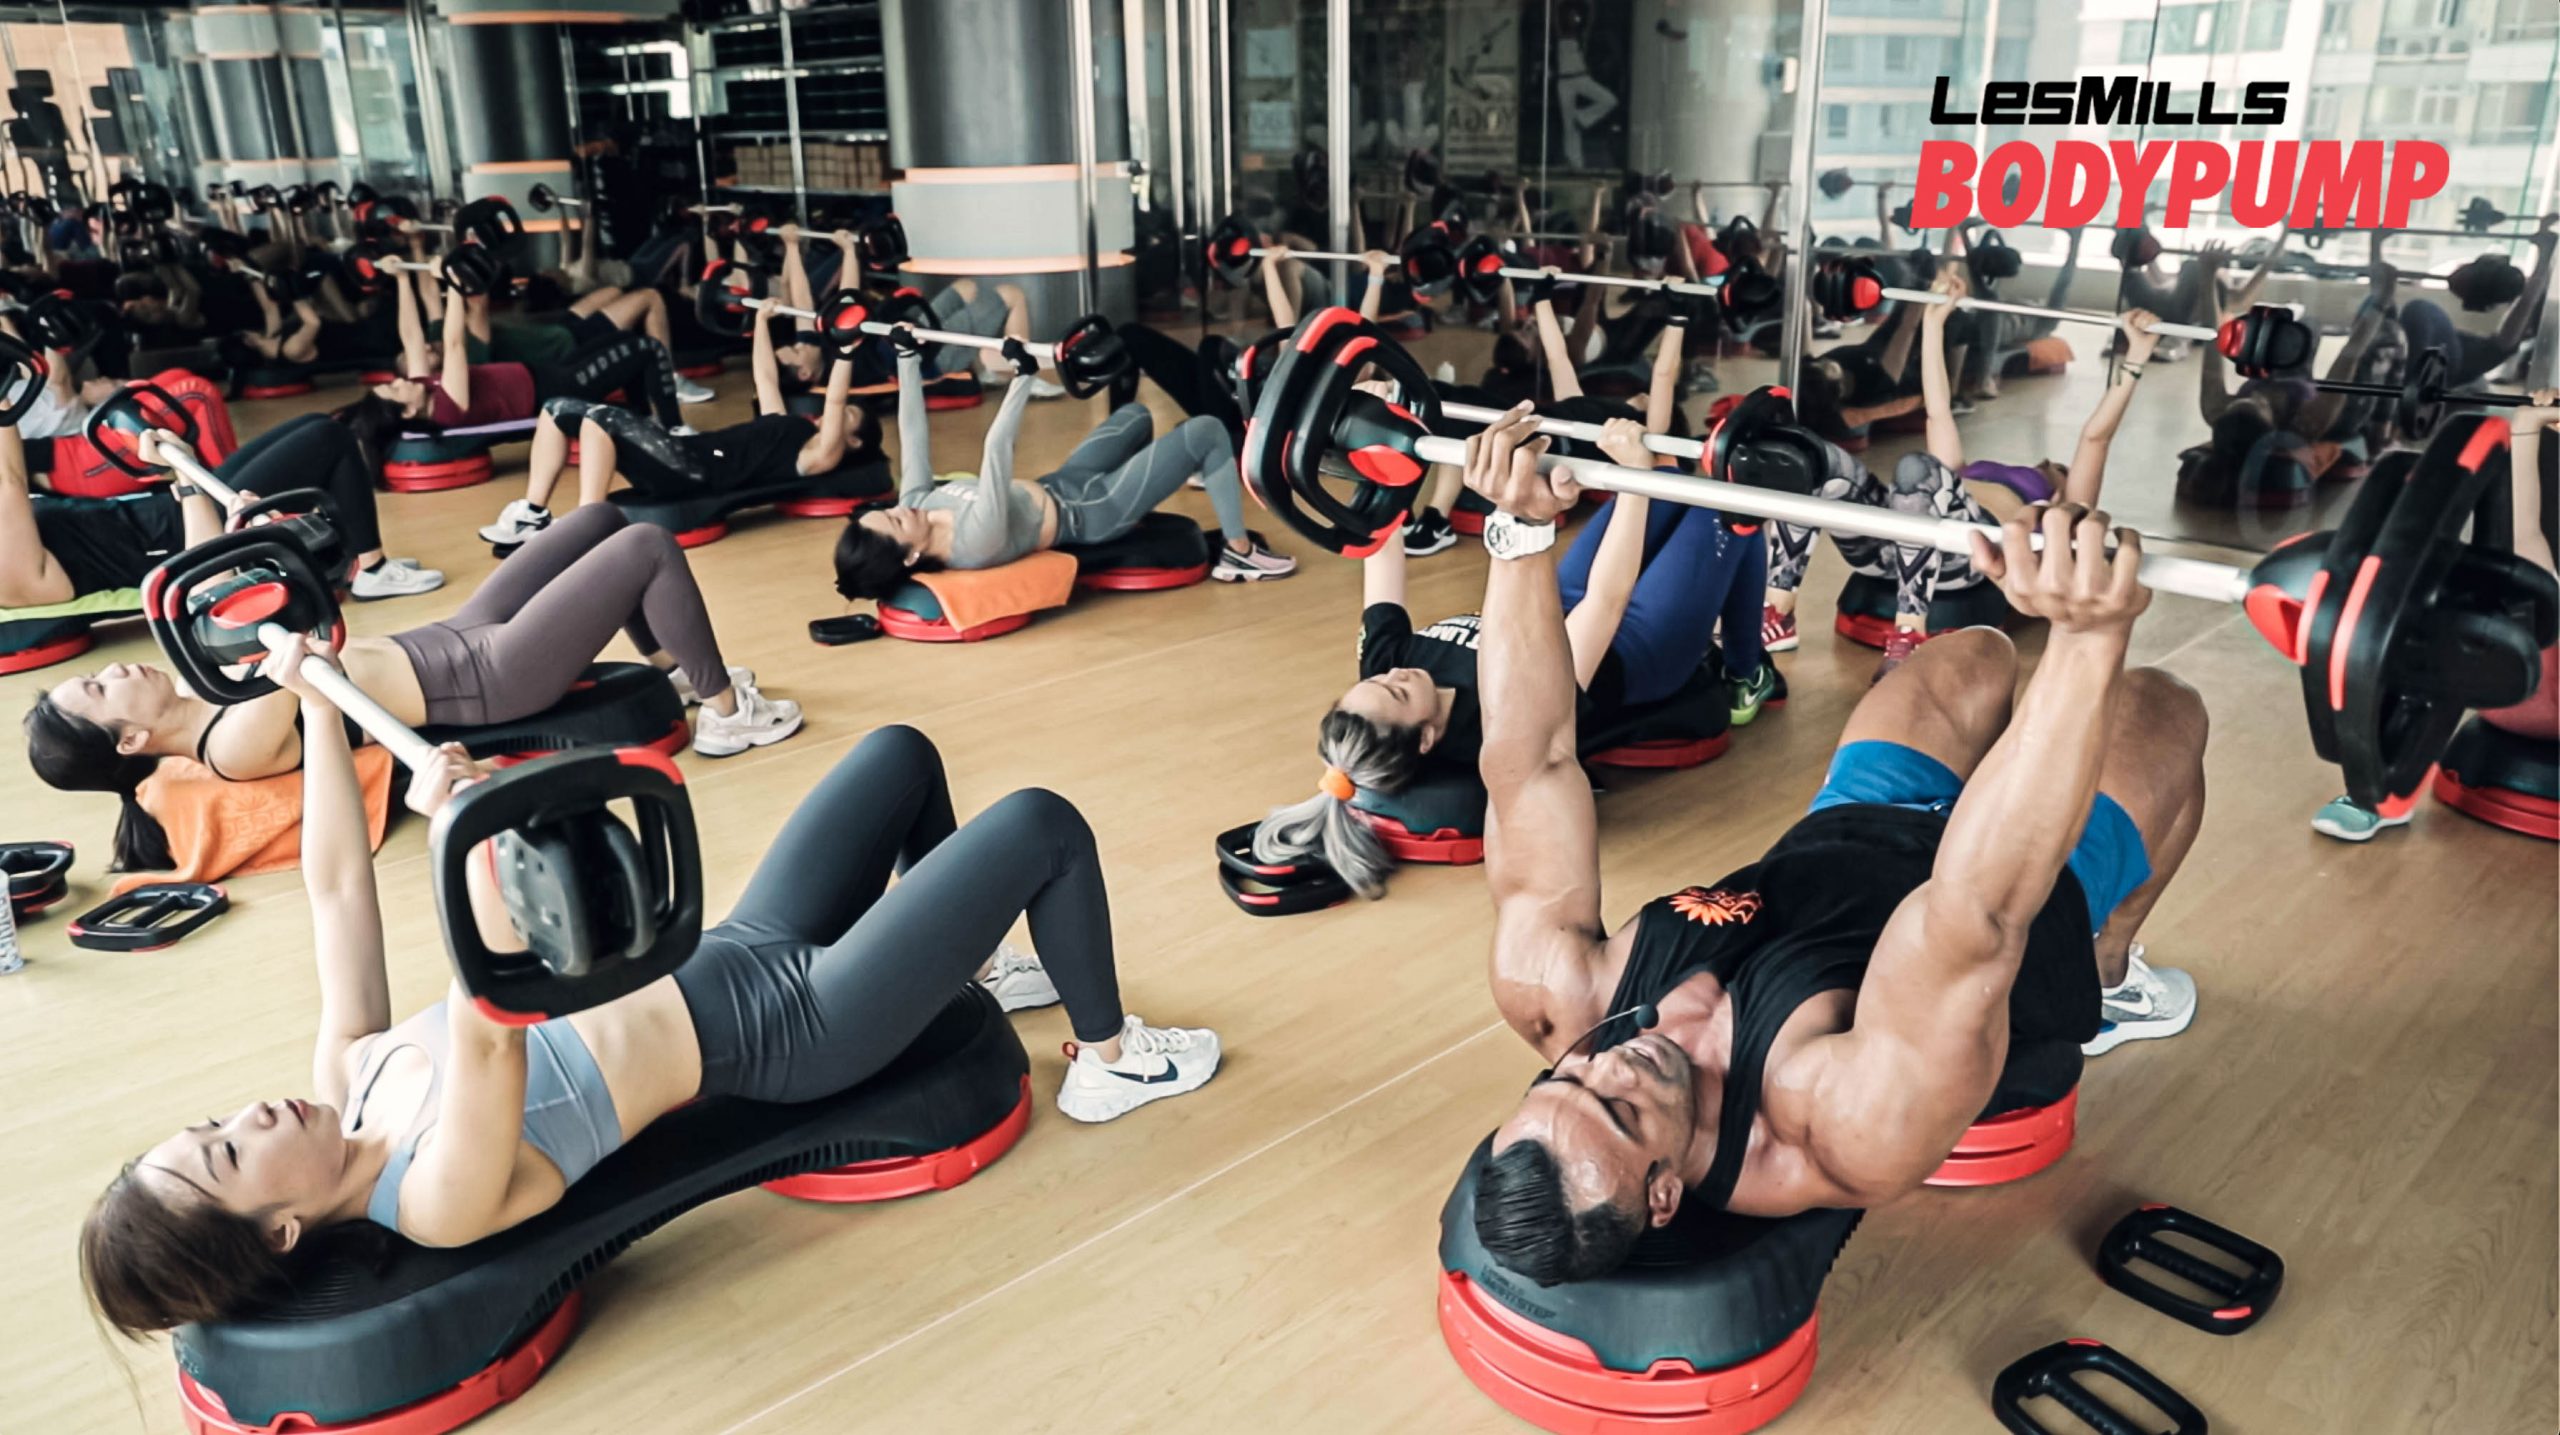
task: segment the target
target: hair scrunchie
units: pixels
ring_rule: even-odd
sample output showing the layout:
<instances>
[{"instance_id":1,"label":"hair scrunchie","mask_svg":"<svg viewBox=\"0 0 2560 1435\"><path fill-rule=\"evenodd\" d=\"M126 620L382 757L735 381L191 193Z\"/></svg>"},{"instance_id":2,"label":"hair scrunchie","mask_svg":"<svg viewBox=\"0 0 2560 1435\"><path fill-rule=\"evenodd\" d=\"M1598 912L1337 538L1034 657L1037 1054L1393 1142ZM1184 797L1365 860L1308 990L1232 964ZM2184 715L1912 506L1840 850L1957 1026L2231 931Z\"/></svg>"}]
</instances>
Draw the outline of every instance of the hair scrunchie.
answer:
<instances>
[{"instance_id":1,"label":"hair scrunchie","mask_svg":"<svg viewBox=\"0 0 2560 1435\"><path fill-rule=\"evenodd\" d=\"M1341 802L1350 803L1357 794L1357 788L1348 774L1339 768L1328 766L1319 782L1319 791Z\"/></svg>"}]
</instances>

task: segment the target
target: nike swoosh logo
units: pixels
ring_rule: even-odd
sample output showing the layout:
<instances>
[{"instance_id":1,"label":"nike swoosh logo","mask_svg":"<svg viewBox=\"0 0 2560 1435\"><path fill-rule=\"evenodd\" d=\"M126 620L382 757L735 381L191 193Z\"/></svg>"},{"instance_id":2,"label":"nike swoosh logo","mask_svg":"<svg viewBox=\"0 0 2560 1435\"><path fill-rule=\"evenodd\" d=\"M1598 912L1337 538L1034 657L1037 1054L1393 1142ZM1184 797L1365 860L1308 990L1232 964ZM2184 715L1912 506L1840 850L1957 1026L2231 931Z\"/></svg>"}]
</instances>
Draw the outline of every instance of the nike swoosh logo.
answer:
<instances>
[{"instance_id":1,"label":"nike swoosh logo","mask_svg":"<svg viewBox=\"0 0 2560 1435\"><path fill-rule=\"evenodd\" d=\"M1140 1075L1107 1068L1115 1077L1139 1084L1161 1084L1178 1080L1180 1075L1178 1067L1169 1060L1165 1068L1160 1072L1153 1075Z\"/></svg>"}]
</instances>

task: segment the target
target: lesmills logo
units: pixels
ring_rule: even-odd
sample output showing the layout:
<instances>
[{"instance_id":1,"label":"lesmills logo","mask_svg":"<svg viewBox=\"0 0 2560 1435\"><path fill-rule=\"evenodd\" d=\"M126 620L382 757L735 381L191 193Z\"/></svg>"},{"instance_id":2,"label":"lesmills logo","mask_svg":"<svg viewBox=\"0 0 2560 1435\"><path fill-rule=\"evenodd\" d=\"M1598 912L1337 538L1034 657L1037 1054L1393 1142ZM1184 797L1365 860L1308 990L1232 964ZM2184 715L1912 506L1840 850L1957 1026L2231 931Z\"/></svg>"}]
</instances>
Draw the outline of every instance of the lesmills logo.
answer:
<instances>
[{"instance_id":1,"label":"lesmills logo","mask_svg":"<svg viewBox=\"0 0 2560 1435\"><path fill-rule=\"evenodd\" d=\"M2215 200L2238 226L2349 229L2406 226L2411 206L2443 190L2451 167L2443 144L2417 140L2061 140L2004 142L1981 156L1967 141L1927 140L1921 144L1910 222L1914 228L1949 228L1977 214L1997 229L2030 224L2070 229L2096 222L2112 206L2114 227L2184 228L2197 205ZM1943 126L2280 125L2286 115L2290 85L2281 81L2247 82L2234 109L2211 81L2184 97L2167 82L2087 75L2075 81L1986 83L1972 109L1958 109L1946 77L1937 78L1932 100L1932 122ZM2146 221L2147 198L2156 184L2166 184L2161 217Z\"/></svg>"}]
</instances>

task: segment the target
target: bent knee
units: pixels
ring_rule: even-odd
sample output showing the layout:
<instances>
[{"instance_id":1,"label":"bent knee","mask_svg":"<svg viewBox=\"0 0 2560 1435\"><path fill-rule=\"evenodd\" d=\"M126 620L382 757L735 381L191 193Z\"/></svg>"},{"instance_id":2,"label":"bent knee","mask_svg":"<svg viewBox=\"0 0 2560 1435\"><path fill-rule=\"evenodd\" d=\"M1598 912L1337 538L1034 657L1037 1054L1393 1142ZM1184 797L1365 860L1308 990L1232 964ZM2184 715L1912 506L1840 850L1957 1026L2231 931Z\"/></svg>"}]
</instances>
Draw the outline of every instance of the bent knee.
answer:
<instances>
[{"instance_id":1,"label":"bent knee","mask_svg":"<svg viewBox=\"0 0 2560 1435\"><path fill-rule=\"evenodd\" d=\"M892 761L902 766L939 771L941 765L938 751L928 737L919 730L905 724L889 724L876 729L862 740L855 751L858 756Z\"/></svg>"},{"instance_id":2,"label":"bent knee","mask_svg":"<svg viewBox=\"0 0 2560 1435\"><path fill-rule=\"evenodd\" d=\"M2004 704L2015 688L2019 665L2015 645L2003 631L1988 627L1969 627L1931 637L1919 651L1934 660L1930 673L1933 680L1953 686L1995 692Z\"/></svg>"},{"instance_id":3,"label":"bent knee","mask_svg":"<svg viewBox=\"0 0 2560 1435\"><path fill-rule=\"evenodd\" d=\"M2144 666L2127 670L2119 701L2122 711L2134 722L2130 735L2189 748L2200 759L2210 728L2209 712L2197 689L2163 668Z\"/></svg>"},{"instance_id":4,"label":"bent knee","mask_svg":"<svg viewBox=\"0 0 2560 1435\"><path fill-rule=\"evenodd\" d=\"M1056 792L1043 788L1027 788L1010 793L987 810L987 817L1034 828L1046 838L1086 849L1094 847L1094 838L1088 823L1073 803Z\"/></svg>"}]
</instances>

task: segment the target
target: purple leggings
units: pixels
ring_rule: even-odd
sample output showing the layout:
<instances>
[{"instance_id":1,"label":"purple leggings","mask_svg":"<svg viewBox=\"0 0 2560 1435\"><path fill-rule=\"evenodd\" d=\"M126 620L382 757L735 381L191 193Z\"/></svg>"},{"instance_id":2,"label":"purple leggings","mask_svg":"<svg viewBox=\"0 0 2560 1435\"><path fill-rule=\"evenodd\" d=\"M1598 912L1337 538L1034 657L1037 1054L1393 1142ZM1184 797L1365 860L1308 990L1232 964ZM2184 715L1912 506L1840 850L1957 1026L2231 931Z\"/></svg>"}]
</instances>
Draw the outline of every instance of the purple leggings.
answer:
<instances>
[{"instance_id":1,"label":"purple leggings","mask_svg":"<svg viewBox=\"0 0 2560 1435\"><path fill-rule=\"evenodd\" d=\"M632 524L614 504L585 504L537 533L497 569L451 619L392 636L412 660L424 695L428 725L477 726L515 720L550 708L566 694L618 629L645 655L671 652L699 695L711 699L731 686L701 594L674 536L656 525Z\"/></svg>"}]
</instances>

